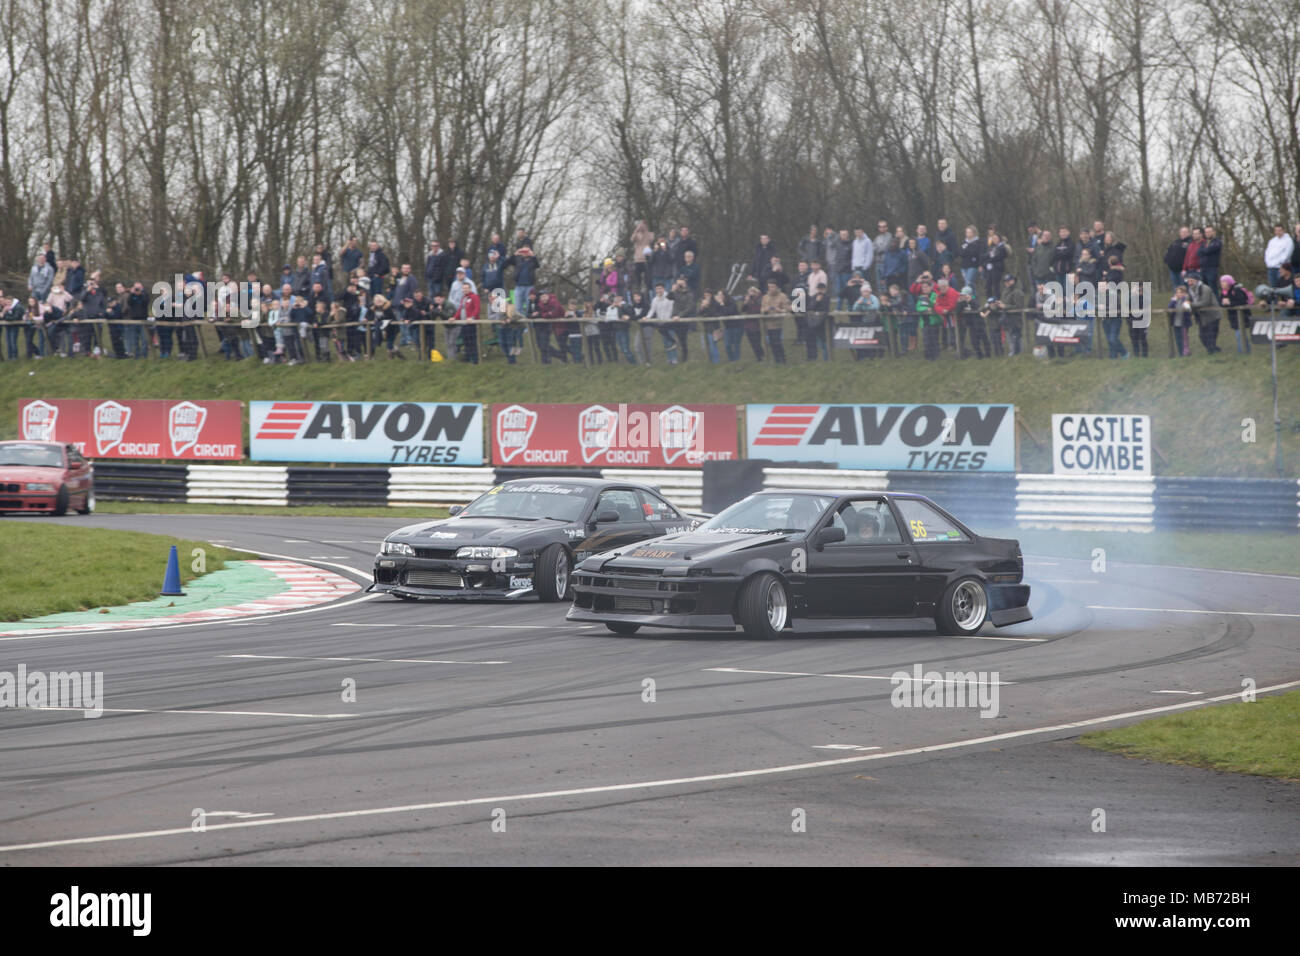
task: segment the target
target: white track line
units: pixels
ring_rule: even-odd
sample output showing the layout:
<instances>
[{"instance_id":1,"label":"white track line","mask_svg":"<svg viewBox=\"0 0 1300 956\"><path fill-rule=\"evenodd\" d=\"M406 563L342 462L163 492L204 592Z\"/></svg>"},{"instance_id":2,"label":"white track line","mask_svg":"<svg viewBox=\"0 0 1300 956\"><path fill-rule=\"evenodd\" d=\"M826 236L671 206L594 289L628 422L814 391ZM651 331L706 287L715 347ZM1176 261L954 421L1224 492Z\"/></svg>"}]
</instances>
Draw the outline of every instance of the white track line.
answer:
<instances>
[{"instance_id":1,"label":"white track line","mask_svg":"<svg viewBox=\"0 0 1300 956\"><path fill-rule=\"evenodd\" d=\"M714 672L782 676L836 678L893 681L894 676L863 675L853 674L793 672L762 670L754 670L724 667L705 668L704 670ZM977 683L993 685L1009 685L1017 682L991 681ZM968 682L962 681L939 680L934 683L958 683L964 684ZM910 681L915 679L909 675L906 680ZM929 683L933 682L922 678L922 682Z\"/></svg>"},{"instance_id":2,"label":"white track line","mask_svg":"<svg viewBox=\"0 0 1300 956\"><path fill-rule=\"evenodd\" d=\"M1099 605L1086 605L1090 609L1166 613L1179 613L1221 615L1258 616L1292 618L1300 618L1300 613L1263 612L1249 611L1163 608L1107 606Z\"/></svg>"},{"instance_id":3,"label":"white track line","mask_svg":"<svg viewBox=\"0 0 1300 956\"><path fill-rule=\"evenodd\" d=\"M530 801L717 782L837 767L897 757L959 749L1012 739L1079 729L1122 720L1199 707L1212 703L1241 699L1240 691L1226 695L1071 722L913 748L773 767L700 775L687 777L529 793L492 796L397 806L338 811L271 819L242 821L207 826L207 832L416 812L510 802ZM74 838L1 846L0 852L4 852L112 842L178 835L192 836L191 827L186 827ZM1256 694L1300 687L1300 680L1257 689Z\"/></svg>"},{"instance_id":4,"label":"white track line","mask_svg":"<svg viewBox=\"0 0 1300 956\"><path fill-rule=\"evenodd\" d=\"M399 627L426 628L469 629L471 628L516 630L521 629L559 629L565 625L525 625L517 624L499 625L477 624L423 623L375 623L353 622L334 622L329 626L350 627L381 628L395 628Z\"/></svg>"},{"instance_id":5,"label":"white track line","mask_svg":"<svg viewBox=\"0 0 1300 956\"><path fill-rule=\"evenodd\" d=\"M316 657L248 654L216 655L221 658L236 659L286 660L341 662L409 663L438 664L491 665L499 665L512 663L508 661L489 660L485 661L437 660L429 659L384 659L341 657Z\"/></svg>"},{"instance_id":6,"label":"white track line","mask_svg":"<svg viewBox=\"0 0 1300 956\"><path fill-rule=\"evenodd\" d=\"M237 716L302 718L307 719L335 719L352 717L357 715L348 713L328 714L316 714L273 712L254 712L211 710L149 709L103 708L102 713L171 714ZM75 707L48 706L40 708L30 708L36 710L84 711L85 708Z\"/></svg>"}]
</instances>

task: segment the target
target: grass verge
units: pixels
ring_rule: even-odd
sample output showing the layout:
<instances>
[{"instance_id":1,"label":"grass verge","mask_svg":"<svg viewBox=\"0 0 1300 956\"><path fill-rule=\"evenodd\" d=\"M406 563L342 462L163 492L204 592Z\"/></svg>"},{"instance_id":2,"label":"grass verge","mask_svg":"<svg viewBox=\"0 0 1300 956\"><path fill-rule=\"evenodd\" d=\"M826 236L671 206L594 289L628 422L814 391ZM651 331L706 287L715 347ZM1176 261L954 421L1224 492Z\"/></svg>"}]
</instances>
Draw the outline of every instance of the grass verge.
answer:
<instances>
[{"instance_id":1,"label":"grass verge","mask_svg":"<svg viewBox=\"0 0 1300 956\"><path fill-rule=\"evenodd\" d=\"M163 581L170 545L178 547L182 583L199 576L193 569L193 548L203 548L206 574L220 569L229 561L253 556L201 542L156 534L13 521L0 523L0 621L12 621L35 616L119 605L158 597Z\"/></svg>"},{"instance_id":2,"label":"grass verge","mask_svg":"<svg viewBox=\"0 0 1300 956\"><path fill-rule=\"evenodd\" d=\"M1128 727L1086 734L1080 739L1084 745L1129 757L1217 770L1272 777L1300 783L1300 690L1247 703L1228 702L1211 707L1151 719Z\"/></svg>"}]
</instances>

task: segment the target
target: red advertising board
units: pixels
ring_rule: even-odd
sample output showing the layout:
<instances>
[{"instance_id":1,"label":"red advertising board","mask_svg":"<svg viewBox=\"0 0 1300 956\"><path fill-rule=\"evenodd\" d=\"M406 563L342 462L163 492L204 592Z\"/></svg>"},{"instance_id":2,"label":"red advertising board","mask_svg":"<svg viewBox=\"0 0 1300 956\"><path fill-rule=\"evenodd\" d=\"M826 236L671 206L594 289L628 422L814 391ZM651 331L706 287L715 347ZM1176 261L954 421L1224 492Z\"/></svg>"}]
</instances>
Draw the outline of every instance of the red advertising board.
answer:
<instances>
[{"instance_id":1,"label":"red advertising board","mask_svg":"<svg viewBox=\"0 0 1300 956\"><path fill-rule=\"evenodd\" d=\"M738 458L736 407L732 405L680 405L607 403L591 405L571 404L492 405L492 461L499 466L539 466L680 468L697 467L705 460L728 460Z\"/></svg>"},{"instance_id":2,"label":"red advertising board","mask_svg":"<svg viewBox=\"0 0 1300 956\"><path fill-rule=\"evenodd\" d=\"M30 440L53 440L74 443L88 458L222 460L238 460L243 457L242 402L236 401L132 400L122 401L95 399L19 399L19 438Z\"/></svg>"}]
</instances>

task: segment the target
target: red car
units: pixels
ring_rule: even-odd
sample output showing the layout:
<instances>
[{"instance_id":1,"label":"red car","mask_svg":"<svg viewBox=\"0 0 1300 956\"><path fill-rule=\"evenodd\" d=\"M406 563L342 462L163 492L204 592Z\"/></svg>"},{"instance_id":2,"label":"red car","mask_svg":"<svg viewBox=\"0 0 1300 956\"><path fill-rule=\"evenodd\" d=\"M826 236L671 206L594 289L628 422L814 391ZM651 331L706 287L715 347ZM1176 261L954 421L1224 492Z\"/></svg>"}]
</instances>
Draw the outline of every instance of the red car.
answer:
<instances>
[{"instance_id":1,"label":"red car","mask_svg":"<svg viewBox=\"0 0 1300 956\"><path fill-rule=\"evenodd\" d=\"M71 506L80 514L88 514L94 510L93 465L84 458L75 445L53 441L0 441L0 511L49 512L55 515L64 515Z\"/></svg>"}]
</instances>

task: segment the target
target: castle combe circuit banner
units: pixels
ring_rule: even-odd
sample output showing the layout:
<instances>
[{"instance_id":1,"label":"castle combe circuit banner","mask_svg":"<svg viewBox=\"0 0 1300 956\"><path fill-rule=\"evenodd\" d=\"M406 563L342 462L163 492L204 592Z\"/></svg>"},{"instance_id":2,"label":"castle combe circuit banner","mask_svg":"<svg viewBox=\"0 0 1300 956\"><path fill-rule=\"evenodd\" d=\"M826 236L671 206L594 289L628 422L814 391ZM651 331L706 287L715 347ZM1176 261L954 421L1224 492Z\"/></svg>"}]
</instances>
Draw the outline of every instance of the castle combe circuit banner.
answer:
<instances>
[{"instance_id":1,"label":"castle combe circuit banner","mask_svg":"<svg viewBox=\"0 0 1300 956\"><path fill-rule=\"evenodd\" d=\"M840 468L910 471L1003 472L1015 470L1015 413L1013 405L987 405L935 404L903 405L750 404L746 406L747 457L781 461L836 462Z\"/></svg>"},{"instance_id":2,"label":"castle combe circuit banner","mask_svg":"<svg viewBox=\"0 0 1300 956\"><path fill-rule=\"evenodd\" d=\"M730 405L611 404L520 404L492 406L492 451L494 464L501 466L544 466L676 468L697 467L704 461L737 459L736 406Z\"/></svg>"},{"instance_id":3,"label":"castle combe circuit banner","mask_svg":"<svg viewBox=\"0 0 1300 956\"><path fill-rule=\"evenodd\" d=\"M49 440L75 444L82 454L90 458L130 459L240 460L243 456L242 403L238 401L132 400L123 401L90 399L20 399L19 404L19 437L26 440Z\"/></svg>"},{"instance_id":4,"label":"castle combe circuit banner","mask_svg":"<svg viewBox=\"0 0 1300 956\"><path fill-rule=\"evenodd\" d=\"M387 402L251 401L250 406L251 458L266 461L410 464L478 466L483 464L483 405L474 404Z\"/></svg>"},{"instance_id":5,"label":"castle combe circuit banner","mask_svg":"<svg viewBox=\"0 0 1300 956\"><path fill-rule=\"evenodd\" d=\"M1098 475L1147 477L1151 475L1151 421L1149 416L1132 414L1076 414L1052 414L1053 473L1059 475Z\"/></svg>"}]
</instances>

